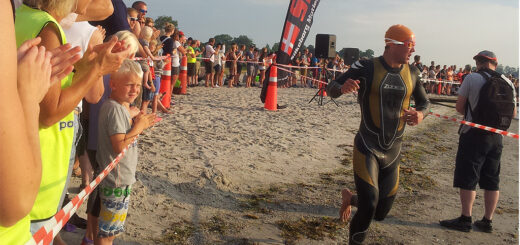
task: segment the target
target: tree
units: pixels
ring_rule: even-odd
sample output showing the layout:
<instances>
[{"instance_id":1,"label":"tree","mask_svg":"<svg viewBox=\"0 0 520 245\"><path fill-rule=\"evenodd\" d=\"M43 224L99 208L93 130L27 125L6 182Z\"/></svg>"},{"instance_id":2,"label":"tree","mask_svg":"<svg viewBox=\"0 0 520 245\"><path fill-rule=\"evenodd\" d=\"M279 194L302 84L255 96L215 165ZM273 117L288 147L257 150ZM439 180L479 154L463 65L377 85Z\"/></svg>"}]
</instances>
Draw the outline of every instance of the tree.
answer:
<instances>
[{"instance_id":1,"label":"tree","mask_svg":"<svg viewBox=\"0 0 520 245\"><path fill-rule=\"evenodd\" d=\"M501 64L500 64L496 67L496 71L500 73L504 73L504 66Z\"/></svg>"},{"instance_id":2,"label":"tree","mask_svg":"<svg viewBox=\"0 0 520 245\"><path fill-rule=\"evenodd\" d=\"M230 47L232 42L233 42L233 37L227 34L219 34L214 37L215 39L215 43L221 43L225 45L227 46L225 47Z\"/></svg>"},{"instance_id":3,"label":"tree","mask_svg":"<svg viewBox=\"0 0 520 245\"><path fill-rule=\"evenodd\" d=\"M309 50L309 54L310 53L314 54L315 50L315 47L312 45L308 45L307 48Z\"/></svg>"},{"instance_id":4,"label":"tree","mask_svg":"<svg viewBox=\"0 0 520 245\"><path fill-rule=\"evenodd\" d=\"M239 46L243 44L247 46L248 47L252 45L254 45L253 41L248 37L245 35L240 35L240 36L233 39L233 42L237 43Z\"/></svg>"},{"instance_id":5,"label":"tree","mask_svg":"<svg viewBox=\"0 0 520 245\"><path fill-rule=\"evenodd\" d=\"M275 43L274 43L272 47L271 52L275 52L278 51L279 47L279 42Z\"/></svg>"},{"instance_id":6,"label":"tree","mask_svg":"<svg viewBox=\"0 0 520 245\"><path fill-rule=\"evenodd\" d=\"M372 49L368 49L364 52L364 56L361 57L365 57L370 59L374 57L374 51Z\"/></svg>"},{"instance_id":7,"label":"tree","mask_svg":"<svg viewBox=\"0 0 520 245\"><path fill-rule=\"evenodd\" d=\"M163 29L166 23L173 23L176 28L178 27L178 23L177 20L173 20L171 16L159 16L155 21L155 27L159 30Z\"/></svg>"}]
</instances>

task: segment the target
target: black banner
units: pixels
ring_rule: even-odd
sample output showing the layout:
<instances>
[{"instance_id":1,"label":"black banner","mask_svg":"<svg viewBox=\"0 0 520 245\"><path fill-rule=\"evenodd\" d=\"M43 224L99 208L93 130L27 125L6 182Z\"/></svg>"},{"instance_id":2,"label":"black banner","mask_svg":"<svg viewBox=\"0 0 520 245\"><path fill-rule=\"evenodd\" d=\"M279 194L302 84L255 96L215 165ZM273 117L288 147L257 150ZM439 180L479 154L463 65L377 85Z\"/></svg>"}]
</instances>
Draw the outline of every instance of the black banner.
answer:
<instances>
[{"instance_id":1,"label":"black banner","mask_svg":"<svg viewBox=\"0 0 520 245\"><path fill-rule=\"evenodd\" d=\"M310 31L313 21L313 17L320 0L291 0L288 9L279 45L279 49L276 53L276 63L287 65L295 58L300 49L303 45ZM278 69L278 85L283 86L289 79L289 74L285 71ZM269 79L270 68L266 72L265 80L263 82L263 87L261 97L263 103L265 100L265 94L267 90L267 86Z\"/></svg>"}]
</instances>

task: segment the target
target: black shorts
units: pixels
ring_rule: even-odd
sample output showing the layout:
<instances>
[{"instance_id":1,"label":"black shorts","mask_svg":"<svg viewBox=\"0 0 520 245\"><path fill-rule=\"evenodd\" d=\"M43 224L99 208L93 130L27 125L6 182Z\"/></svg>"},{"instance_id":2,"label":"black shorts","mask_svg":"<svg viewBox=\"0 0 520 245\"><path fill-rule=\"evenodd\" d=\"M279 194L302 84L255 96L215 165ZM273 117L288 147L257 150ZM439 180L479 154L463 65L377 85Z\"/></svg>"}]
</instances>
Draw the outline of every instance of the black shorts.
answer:
<instances>
[{"instance_id":1,"label":"black shorts","mask_svg":"<svg viewBox=\"0 0 520 245\"><path fill-rule=\"evenodd\" d=\"M213 69L213 63L210 61L206 60L204 61L206 74L212 73L214 72Z\"/></svg>"},{"instance_id":2,"label":"black shorts","mask_svg":"<svg viewBox=\"0 0 520 245\"><path fill-rule=\"evenodd\" d=\"M214 71L217 73L219 73L222 69L221 65L218 64L214 66Z\"/></svg>"},{"instance_id":3,"label":"black shorts","mask_svg":"<svg viewBox=\"0 0 520 245\"><path fill-rule=\"evenodd\" d=\"M180 67L172 67L171 73L172 77L174 75L179 75L180 71Z\"/></svg>"},{"instance_id":4,"label":"black shorts","mask_svg":"<svg viewBox=\"0 0 520 245\"><path fill-rule=\"evenodd\" d=\"M187 63L187 75L190 76L194 76L195 74L195 63Z\"/></svg>"},{"instance_id":5,"label":"black shorts","mask_svg":"<svg viewBox=\"0 0 520 245\"><path fill-rule=\"evenodd\" d=\"M99 186L92 191L92 192L89 196L87 203L87 206L86 213L89 214L93 215L95 217L99 217L100 212L101 208L100 197L99 199L98 192ZM92 168L94 171L94 178L97 177L96 173L100 173L99 166L96 159L96 151L92 150L87 150L88 156L92 166Z\"/></svg>"},{"instance_id":6,"label":"black shorts","mask_svg":"<svg viewBox=\"0 0 520 245\"><path fill-rule=\"evenodd\" d=\"M76 147L76 152L77 156L82 156L85 152L87 147L88 131L89 123L88 119L88 115L85 113L81 113L80 116L80 122L83 129L83 132L80 138ZM85 100L83 103L86 104Z\"/></svg>"},{"instance_id":7,"label":"black shorts","mask_svg":"<svg viewBox=\"0 0 520 245\"><path fill-rule=\"evenodd\" d=\"M466 133L460 134L459 143L456 159L456 164L454 176L454 182L453 186L466 190L475 190L477 182L481 189L492 191L498 191L499 189L500 160L503 146L502 141L502 136L494 133L488 132L478 129L471 129Z\"/></svg>"}]
</instances>

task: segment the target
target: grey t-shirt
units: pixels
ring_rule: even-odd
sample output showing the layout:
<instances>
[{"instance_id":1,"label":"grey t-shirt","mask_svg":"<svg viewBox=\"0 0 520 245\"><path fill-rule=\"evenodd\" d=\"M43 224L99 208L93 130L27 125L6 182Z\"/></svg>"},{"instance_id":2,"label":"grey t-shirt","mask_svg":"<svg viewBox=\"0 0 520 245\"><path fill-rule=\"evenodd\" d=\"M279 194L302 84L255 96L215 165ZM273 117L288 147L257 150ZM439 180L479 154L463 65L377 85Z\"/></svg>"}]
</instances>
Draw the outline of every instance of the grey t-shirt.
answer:
<instances>
[{"instance_id":1,"label":"grey t-shirt","mask_svg":"<svg viewBox=\"0 0 520 245\"><path fill-rule=\"evenodd\" d=\"M103 170L118 156L114 152L110 138L110 136L117 134L125 134L129 132L132 127L130 122L131 118L128 109L112 99L108 99L103 104L99 112L98 129L98 148L96 158L100 167L99 171ZM102 182L103 186L117 187L135 184L135 173L138 160L138 152L137 141L129 146L129 148L119 163L108 175Z\"/></svg>"}]
</instances>

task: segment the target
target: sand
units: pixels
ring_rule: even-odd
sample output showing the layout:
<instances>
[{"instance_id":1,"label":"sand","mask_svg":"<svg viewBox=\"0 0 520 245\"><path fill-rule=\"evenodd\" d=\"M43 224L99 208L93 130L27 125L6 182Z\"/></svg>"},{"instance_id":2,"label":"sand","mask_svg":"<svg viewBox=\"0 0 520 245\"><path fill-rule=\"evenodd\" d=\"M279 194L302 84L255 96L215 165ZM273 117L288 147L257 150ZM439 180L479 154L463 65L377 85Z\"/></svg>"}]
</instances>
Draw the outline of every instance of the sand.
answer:
<instances>
[{"instance_id":1,"label":"sand","mask_svg":"<svg viewBox=\"0 0 520 245\"><path fill-rule=\"evenodd\" d=\"M331 102L322 106L309 102L316 89L294 88L278 89L278 102L289 107L277 112L265 111L259 99L260 88L213 88L196 87L188 89L189 95L176 95L174 114L162 116L163 120L139 139L140 152L138 169L125 234L117 239L116 244L341 244L348 242L348 225L337 222L340 203L340 190L345 187L354 189L351 156L354 136L360 121L359 107L354 95L343 96L336 100L339 106ZM493 223L495 231L491 234L475 231L468 233L447 230L437 225L440 219L454 218L460 214L458 191L452 187L454 163L458 140L456 123L431 116L417 127L407 127L401 160L400 187L392 210L384 221L372 223L366 244L518 244L518 139L504 138L501 175L501 194ZM473 220L483 217L483 196L479 190L474 207ZM62 232L62 236L71 244L78 244L85 230L79 229L74 233ZM453 108L434 104L432 110L440 114L459 117ZM80 179L74 177L70 190L77 194ZM518 120L515 120L509 131L518 132ZM83 206L78 213L82 217L86 217Z\"/></svg>"}]
</instances>

